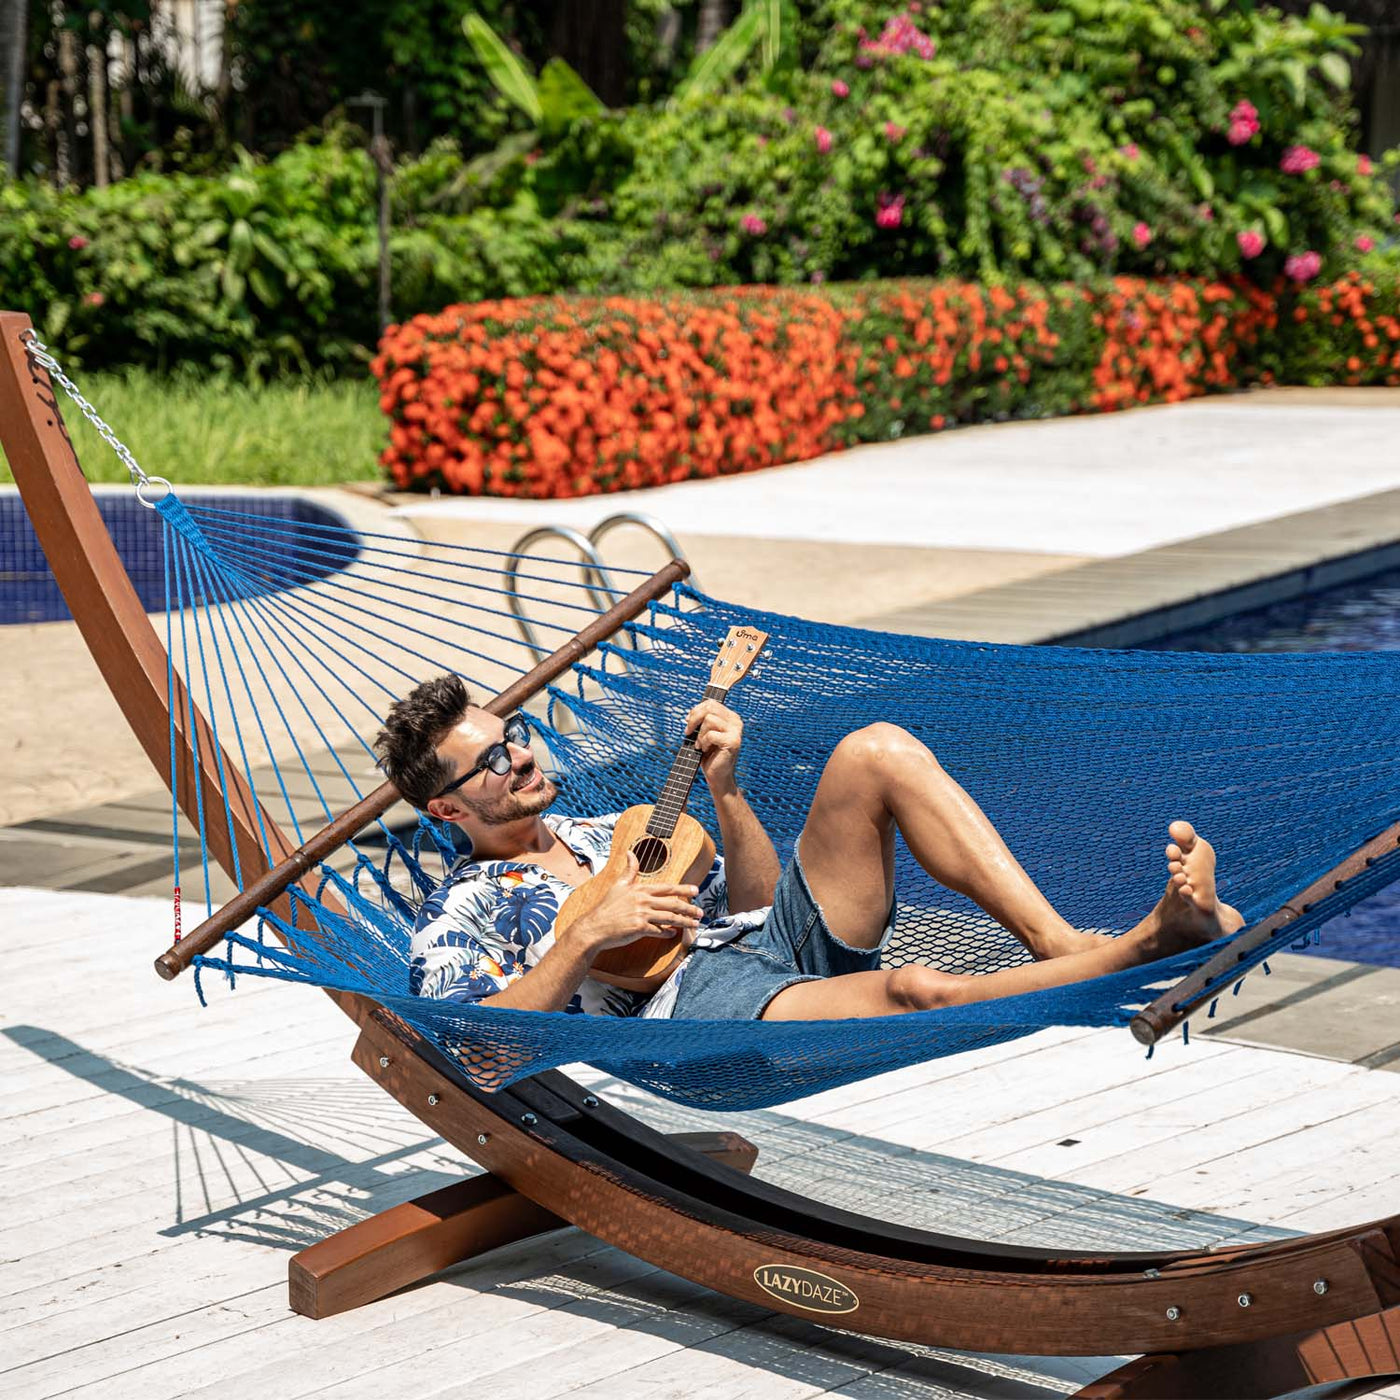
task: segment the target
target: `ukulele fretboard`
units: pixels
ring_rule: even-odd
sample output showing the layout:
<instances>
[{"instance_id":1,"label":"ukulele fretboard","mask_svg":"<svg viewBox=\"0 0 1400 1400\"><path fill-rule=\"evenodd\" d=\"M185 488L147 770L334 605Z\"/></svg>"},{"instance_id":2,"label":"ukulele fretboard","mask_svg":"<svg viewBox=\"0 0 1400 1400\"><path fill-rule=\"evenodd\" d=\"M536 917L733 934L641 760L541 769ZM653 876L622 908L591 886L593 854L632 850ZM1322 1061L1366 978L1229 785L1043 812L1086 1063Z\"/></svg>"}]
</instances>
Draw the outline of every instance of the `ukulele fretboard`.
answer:
<instances>
[{"instance_id":1,"label":"ukulele fretboard","mask_svg":"<svg viewBox=\"0 0 1400 1400\"><path fill-rule=\"evenodd\" d=\"M685 808L690 792L700 768L701 756L692 739L688 735L677 753L646 829L649 835L668 840L674 833L677 822ZM705 689L704 698L723 702L727 696L729 687L712 684Z\"/></svg>"}]
</instances>

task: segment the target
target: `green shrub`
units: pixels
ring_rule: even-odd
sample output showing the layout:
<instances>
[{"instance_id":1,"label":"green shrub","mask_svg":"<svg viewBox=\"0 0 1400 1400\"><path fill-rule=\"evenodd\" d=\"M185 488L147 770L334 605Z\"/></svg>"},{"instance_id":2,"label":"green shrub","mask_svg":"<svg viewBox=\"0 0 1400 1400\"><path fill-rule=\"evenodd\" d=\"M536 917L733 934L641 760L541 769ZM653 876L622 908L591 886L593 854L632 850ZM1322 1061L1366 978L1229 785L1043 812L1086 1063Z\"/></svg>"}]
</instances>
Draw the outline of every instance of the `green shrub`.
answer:
<instances>
[{"instance_id":1,"label":"green shrub","mask_svg":"<svg viewBox=\"0 0 1400 1400\"><path fill-rule=\"evenodd\" d=\"M141 175L76 197L34 182L0 186L0 304L28 311L45 339L80 362L166 365L184 361L244 371L343 363L374 335L372 287L372 171L367 156L330 141L294 148L265 166L243 156L236 170L222 177Z\"/></svg>"},{"instance_id":2,"label":"green shrub","mask_svg":"<svg viewBox=\"0 0 1400 1400\"><path fill-rule=\"evenodd\" d=\"M1356 265L1358 240L1375 245L1393 235L1394 203L1380 172L1354 150L1356 119L1345 89L1354 28L1317 5L1306 20L1235 6L1219 14L1193 0L978 0L954 6L874 5L867 0L830 0L823 15L827 37L813 70L789 77L780 93L757 79L723 100L630 114L629 132L638 163L611 198L614 232L577 279L587 288L838 280L910 274L1054 279L1111 273L1204 275L1239 270L1268 285L1292 254L1316 253L1324 277Z\"/></svg>"},{"instance_id":3,"label":"green shrub","mask_svg":"<svg viewBox=\"0 0 1400 1400\"><path fill-rule=\"evenodd\" d=\"M1246 276L1260 286L1336 278L1354 266L1400 267L1394 200L1380 170L1355 150L1356 119L1345 84L1354 28L1317 5L1304 20L1212 0L970 0L942 7L830 0L800 31L808 67L782 66L707 98L613 112L560 100L538 131L513 133L470 161L446 139L395 172L391 253L396 319L463 301L575 292L636 294L742 284L807 285L917 276L1052 283L1110 276ZM146 175L77 196L32 183L0 185L0 304L27 309L56 348L89 364L197 362L247 373L364 363L376 336L376 185L368 157L335 131L262 165L245 156L226 176Z\"/></svg>"}]
</instances>

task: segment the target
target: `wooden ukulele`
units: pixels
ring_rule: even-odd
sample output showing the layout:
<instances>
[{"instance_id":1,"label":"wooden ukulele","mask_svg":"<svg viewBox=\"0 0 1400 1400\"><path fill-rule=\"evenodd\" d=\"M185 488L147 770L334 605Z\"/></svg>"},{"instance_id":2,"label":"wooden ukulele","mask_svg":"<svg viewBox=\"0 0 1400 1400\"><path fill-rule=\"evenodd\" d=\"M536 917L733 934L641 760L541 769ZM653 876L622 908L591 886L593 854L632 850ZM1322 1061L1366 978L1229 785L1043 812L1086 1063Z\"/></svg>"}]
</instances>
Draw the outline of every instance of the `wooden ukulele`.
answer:
<instances>
[{"instance_id":1,"label":"wooden ukulele","mask_svg":"<svg viewBox=\"0 0 1400 1400\"><path fill-rule=\"evenodd\" d=\"M700 767L701 754L689 737L682 744L655 805L636 805L623 812L617 821L609 858L604 867L568 897L555 920L555 935L592 910L627 873L629 852L637 856L640 881L661 884L700 884L713 862L717 847L707 831L683 810ZM652 994L667 979L688 949L680 934L640 938L623 946L605 949L593 960L589 975L605 983ZM731 688L748 673L768 639L768 634L742 625L731 628L712 665L704 698L724 702Z\"/></svg>"}]
</instances>

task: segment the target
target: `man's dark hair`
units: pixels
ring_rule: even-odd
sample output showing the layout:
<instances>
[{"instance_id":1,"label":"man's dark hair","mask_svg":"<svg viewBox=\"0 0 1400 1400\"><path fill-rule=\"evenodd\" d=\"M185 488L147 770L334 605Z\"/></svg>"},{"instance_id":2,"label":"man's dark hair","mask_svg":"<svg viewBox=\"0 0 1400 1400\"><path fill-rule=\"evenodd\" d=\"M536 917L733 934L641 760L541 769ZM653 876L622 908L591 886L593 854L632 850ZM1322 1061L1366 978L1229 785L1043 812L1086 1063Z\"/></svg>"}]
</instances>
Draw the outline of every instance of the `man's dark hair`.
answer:
<instances>
[{"instance_id":1,"label":"man's dark hair","mask_svg":"<svg viewBox=\"0 0 1400 1400\"><path fill-rule=\"evenodd\" d=\"M461 720L471 703L465 683L456 674L445 674L422 682L392 707L374 743L379 765L408 803L421 810L455 776L453 766L438 756L435 745Z\"/></svg>"}]
</instances>

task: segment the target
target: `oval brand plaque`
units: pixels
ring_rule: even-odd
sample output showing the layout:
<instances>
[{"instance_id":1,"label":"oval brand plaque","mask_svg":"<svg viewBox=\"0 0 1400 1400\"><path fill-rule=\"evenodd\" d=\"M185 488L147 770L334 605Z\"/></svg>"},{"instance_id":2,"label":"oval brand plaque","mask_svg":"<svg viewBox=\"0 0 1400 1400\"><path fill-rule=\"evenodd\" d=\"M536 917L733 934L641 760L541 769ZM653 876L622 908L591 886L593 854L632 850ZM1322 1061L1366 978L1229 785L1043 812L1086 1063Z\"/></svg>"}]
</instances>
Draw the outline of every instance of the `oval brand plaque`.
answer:
<instances>
[{"instance_id":1,"label":"oval brand plaque","mask_svg":"<svg viewBox=\"0 0 1400 1400\"><path fill-rule=\"evenodd\" d=\"M789 1305L817 1313L837 1314L855 1311L860 1305L857 1295L848 1287L826 1275L809 1269L779 1264L761 1265L754 1270L753 1277L761 1289L772 1297Z\"/></svg>"}]
</instances>

